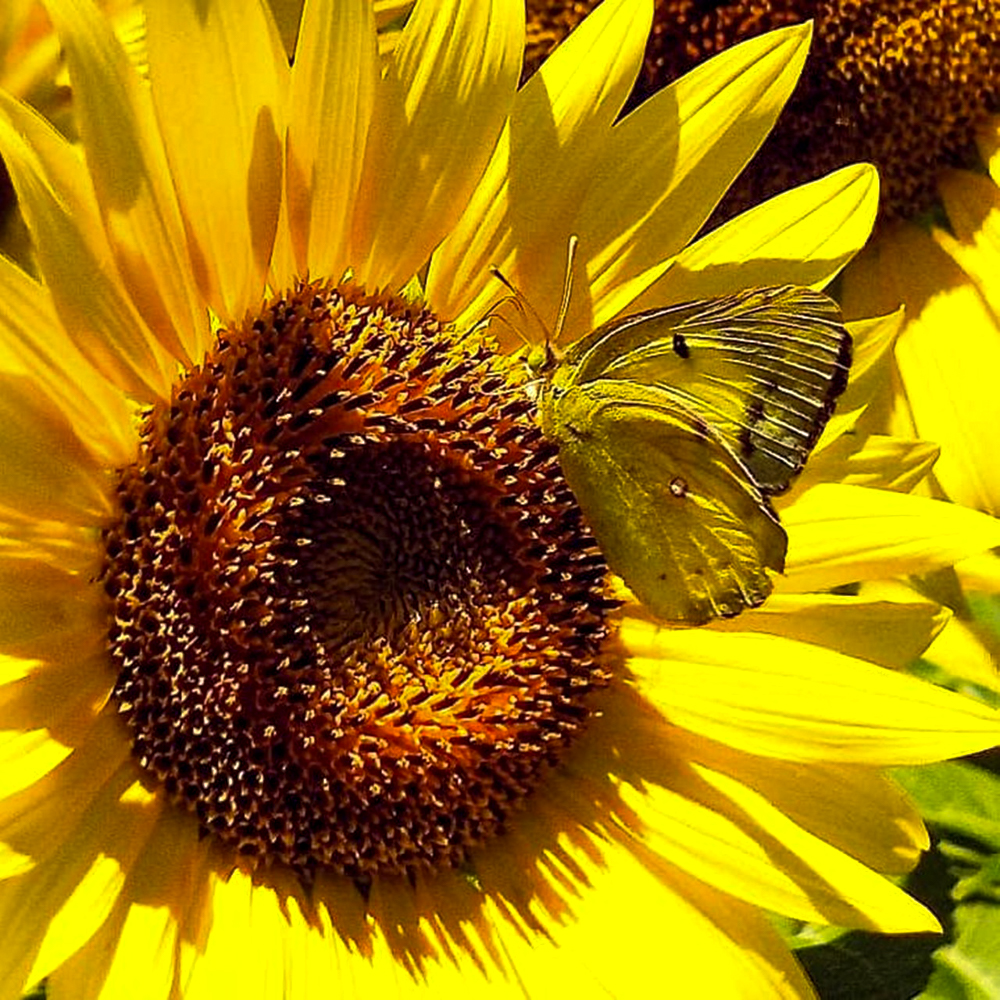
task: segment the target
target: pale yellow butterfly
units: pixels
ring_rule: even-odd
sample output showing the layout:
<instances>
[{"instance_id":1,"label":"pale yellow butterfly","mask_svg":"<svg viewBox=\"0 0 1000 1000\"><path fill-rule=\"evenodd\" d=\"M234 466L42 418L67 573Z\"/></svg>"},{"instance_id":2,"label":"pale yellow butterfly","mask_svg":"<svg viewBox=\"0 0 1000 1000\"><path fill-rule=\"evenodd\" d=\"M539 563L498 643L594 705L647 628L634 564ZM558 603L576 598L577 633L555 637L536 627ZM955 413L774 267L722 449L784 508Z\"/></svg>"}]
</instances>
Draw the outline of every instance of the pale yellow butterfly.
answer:
<instances>
[{"instance_id":1,"label":"pale yellow butterfly","mask_svg":"<svg viewBox=\"0 0 1000 1000\"><path fill-rule=\"evenodd\" d=\"M760 605L773 589L770 571L782 572L788 541L768 498L785 490L802 467L846 384L852 343L836 303L822 292L790 285L755 288L720 297L657 308L609 321L559 353L554 345L568 309L574 240L555 336L529 352L528 368L542 380L536 396L542 433L557 446L562 470L610 566L656 617L693 625Z\"/></svg>"}]
</instances>

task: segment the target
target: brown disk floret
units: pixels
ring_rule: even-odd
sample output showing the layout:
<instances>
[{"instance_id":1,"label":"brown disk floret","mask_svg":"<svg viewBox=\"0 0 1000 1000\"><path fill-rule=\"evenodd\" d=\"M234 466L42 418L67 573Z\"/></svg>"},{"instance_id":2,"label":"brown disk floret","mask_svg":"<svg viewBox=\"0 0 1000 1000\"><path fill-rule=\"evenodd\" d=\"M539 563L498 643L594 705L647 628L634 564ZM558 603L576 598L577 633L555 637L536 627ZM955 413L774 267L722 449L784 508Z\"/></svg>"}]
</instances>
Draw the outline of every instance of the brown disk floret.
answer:
<instances>
[{"instance_id":1,"label":"brown disk floret","mask_svg":"<svg viewBox=\"0 0 1000 1000\"><path fill-rule=\"evenodd\" d=\"M654 25L632 104L637 103L709 57L739 42L776 28L813 19L814 31L810 54L796 90L764 146L739 178L717 214L717 219L731 216L783 190L860 160L874 162L881 174L881 218L914 217L934 202L938 174L944 167L965 165L973 154L974 131L990 112L1000 110L1000 4L993 0L797 0L656 0ZM597 4L597 0L528 0L529 15L526 75L536 70L550 49Z\"/></svg>"},{"instance_id":2,"label":"brown disk floret","mask_svg":"<svg viewBox=\"0 0 1000 1000\"><path fill-rule=\"evenodd\" d=\"M275 301L247 328L222 333L212 354L175 387L171 403L155 406L145 419L138 461L119 475L117 520L104 532L104 586L112 604L110 649L118 674L115 692L139 761L210 831L254 862L285 862L306 875L325 865L356 879L461 862L469 848L493 835L575 736L587 717L587 694L608 679L599 659L606 634L605 566L535 421L517 366L479 335L459 336L416 307L351 287L313 284Z\"/></svg>"}]
</instances>

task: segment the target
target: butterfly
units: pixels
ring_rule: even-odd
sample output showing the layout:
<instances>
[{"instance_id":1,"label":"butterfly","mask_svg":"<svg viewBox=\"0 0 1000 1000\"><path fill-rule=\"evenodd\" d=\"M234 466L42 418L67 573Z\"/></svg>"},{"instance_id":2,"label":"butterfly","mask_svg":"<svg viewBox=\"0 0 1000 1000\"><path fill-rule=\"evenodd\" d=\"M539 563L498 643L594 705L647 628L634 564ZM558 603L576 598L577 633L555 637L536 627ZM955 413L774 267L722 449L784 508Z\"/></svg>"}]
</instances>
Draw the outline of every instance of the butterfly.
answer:
<instances>
[{"instance_id":1,"label":"butterfly","mask_svg":"<svg viewBox=\"0 0 1000 1000\"><path fill-rule=\"evenodd\" d=\"M542 432L557 448L562 472L611 568L654 615L666 621L695 625L760 605L772 591L771 571L782 572L788 540L769 499L785 490L802 468L847 382L852 344L835 301L810 288L787 285L751 289L724 296L648 310L609 321L558 353L549 339L531 349L526 364L537 380L535 393ZM567 277L557 332L568 308L570 282Z\"/></svg>"}]
</instances>

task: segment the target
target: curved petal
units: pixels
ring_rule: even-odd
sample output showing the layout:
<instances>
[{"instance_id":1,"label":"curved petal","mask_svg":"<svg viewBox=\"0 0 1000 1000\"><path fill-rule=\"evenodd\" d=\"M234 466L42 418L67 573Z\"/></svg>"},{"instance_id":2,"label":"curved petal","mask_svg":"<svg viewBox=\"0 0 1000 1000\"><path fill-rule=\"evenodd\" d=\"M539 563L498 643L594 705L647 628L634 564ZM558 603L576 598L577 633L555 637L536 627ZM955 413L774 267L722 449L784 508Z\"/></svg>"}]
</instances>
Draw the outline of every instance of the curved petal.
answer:
<instances>
[{"instance_id":1,"label":"curved petal","mask_svg":"<svg viewBox=\"0 0 1000 1000\"><path fill-rule=\"evenodd\" d=\"M758 910L711 888L657 859L650 850L644 857L629 846L589 837L572 842L568 837L558 844L558 857L547 861L547 876L555 892L567 893L566 884L579 886L572 894L565 919L545 920L539 903L534 904L543 929L525 928L511 918L506 894L494 892L495 884L508 885L521 874L476 865L488 898L485 912L501 940L505 954L528 996L564 995L585 998L647 998L661 993L665 982L676 996L808 998L813 994L787 950ZM670 948L663 948L663 927L670 927Z\"/></svg>"},{"instance_id":2,"label":"curved petal","mask_svg":"<svg viewBox=\"0 0 1000 1000\"><path fill-rule=\"evenodd\" d=\"M727 294L749 287L789 283L824 288L868 240L877 210L879 185L877 171L869 164L855 164L783 193L735 217L681 250L667 272L633 306L637 309Z\"/></svg>"},{"instance_id":3,"label":"curved petal","mask_svg":"<svg viewBox=\"0 0 1000 1000\"><path fill-rule=\"evenodd\" d=\"M200 908L209 879L203 863L208 844L199 841L196 820L182 811L162 808L162 800L154 798L144 808L155 821L127 869L122 890L99 930L78 952L57 957L44 968L41 954L35 968L49 975L52 992L69 1000L88 1000L98 995L105 1000L128 1000L135 995L137 982L142 984L143 997L165 999L174 995L180 948L178 937L186 926L185 915Z\"/></svg>"},{"instance_id":4,"label":"curved petal","mask_svg":"<svg viewBox=\"0 0 1000 1000\"><path fill-rule=\"evenodd\" d=\"M0 795L6 797L34 784L57 767L72 752L70 748L54 739L46 730L39 728L29 731L13 732L13 726L7 721L10 696L10 688L16 686L16 682L0 687L0 712L4 712L0 737ZM7 877L11 872L0 867L0 879ZM21 856L28 856L26 851Z\"/></svg>"},{"instance_id":5,"label":"curved petal","mask_svg":"<svg viewBox=\"0 0 1000 1000\"><path fill-rule=\"evenodd\" d=\"M957 504L884 490L833 483L816 484L787 506L778 505L789 540L785 576L776 579L776 589L783 592L825 589L853 582L927 571L948 565L1000 545L1000 520Z\"/></svg>"},{"instance_id":6,"label":"curved petal","mask_svg":"<svg viewBox=\"0 0 1000 1000\"><path fill-rule=\"evenodd\" d=\"M718 620L707 626L715 631L732 632L758 632L777 635L828 648L846 655L896 669L902 669L923 652L945 626L950 616L948 611L928 601L913 600L907 603L831 594L775 594L759 608L746 611L737 618Z\"/></svg>"},{"instance_id":7,"label":"curved petal","mask_svg":"<svg viewBox=\"0 0 1000 1000\"><path fill-rule=\"evenodd\" d=\"M36 665L22 677L0 686L0 728L27 732L43 730L66 748L80 745L86 739L110 695L115 680L104 649L81 643L81 655L42 665ZM13 769L9 764L3 768L4 779L8 779Z\"/></svg>"},{"instance_id":8,"label":"curved petal","mask_svg":"<svg viewBox=\"0 0 1000 1000\"><path fill-rule=\"evenodd\" d=\"M5 304L0 319L0 370L26 374L42 387L66 414L76 432L106 465L113 467L122 465L131 460L136 445L131 408L118 388L106 381L81 354L60 324L49 290L5 258L0 257L0 300Z\"/></svg>"},{"instance_id":9,"label":"curved petal","mask_svg":"<svg viewBox=\"0 0 1000 1000\"><path fill-rule=\"evenodd\" d=\"M97 526L110 511L105 470L78 438L64 413L39 391L32 379L0 374L0 452L4 457L3 475L0 479L0 506L26 517L64 521L69 523Z\"/></svg>"},{"instance_id":10,"label":"curved petal","mask_svg":"<svg viewBox=\"0 0 1000 1000\"><path fill-rule=\"evenodd\" d=\"M305 7L291 78L286 159L286 186L291 240L299 275L340 277L351 263L348 258L351 216L357 193L379 77L378 57L373 12L368 0L311 0Z\"/></svg>"},{"instance_id":11,"label":"curved petal","mask_svg":"<svg viewBox=\"0 0 1000 1000\"><path fill-rule=\"evenodd\" d=\"M941 929L931 913L890 882L796 824L759 793L737 779L697 764L687 769L677 766L667 787L648 784L639 790L625 784L620 790L623 802L647 825L636 837L659 857L723 891L754 905L802 920L888 932L935 931Z\"/></svg>"},{"instance_id":12,"label":"curved petal","mask_svg":"<svg viewBox=\"0 0 1000 1000\"><path fill-rule=\"evenodd\" d=\"M635 686L671 723L748 753L795 761L825 761L883 765L922 763L975 752L1000 743L1000 712L925 682L818 647L776 636L687 629L661 629L631 619L623 633Z\"/></svg>"},{"instance_id":13,"label":"curved petal","mask_svg":"<svg viewBox=\"0 0 1000 1000\"><path fill-rule=\"evenodd\" d=\"M611 127L635 82L652 19L651 0L606 0L583 21L516 95L508 121L483 177L462 214L432 258L427 285L427 298L441 317L478 320L504 292L488 272L494 264L526 294L541 315L554 318L562 290L566 243L582 201L607 151ZM584 255L596 251L584 246Z\"/></svg>"},{"instance_id":14,"label":"curved petal","mask_svg":"<svg viewBox=\"0 0 1000 1000\"><path fill-rule=\"evenodd\" d=\"M130 758L130 748L116 711L105 709L97 720L89 739L36 782L0 800L0 840L41 864L63 852L69 854L74 837L86 836L89 810L108 810L136 778L136 769ZM115 834L113 821L103 832L109 836Z\"/></svg>"},{"instance_id":15,"label":"curved petal","mask_svg":"<svg viewBox=\"0 0 1000 1000\"><path fill-rule=\"evenodd\" d=\"M780 499L780 508L789 505L799 496L817 484L829 482L908 493L929 475L942 450L936 443L909 438L901 438L884 435L854 436L845 434L827 447L812 456L803 472L790 491Z\"/></svg>"},{"instance_id":16,"label":"curved petal","mask_svg":"<svg viewBox=\"0 0 1000 1000\"><path fill-rule=\"evenodd\" d=\"M87 359L111 382L145 402L168 397L175 363L151 330L129 296L119 276L87 170L76 150L36 113L0 92L0 146L35 245L37 261L63 326Z\"/></svg>"},{"instance_id":17,"label":"curved petal","mask_svg":"<svg viewBox=\"0 0 1000 1000\"><path fill-rule=\"evenodd\" d=\"M955 261L975 284L990 308L998 324L1000 324L1000 285L995 276L1000 272L1000 187L991 179L966 171L946 171L939 181L939 189L952 231L935 230L934 235L939 244Z\"/></svg>"},{"instance_id":18,"label":"curved petal","mask_svg":"<svg viewBox=\"0 0 1000 1000\"><path fill-rule=\"evenodd\" d=\"M994 115L986 119L977 131L975 138L976 143L981 159L986 165L989 173L994 182L1000 186L1000 116Z\"/></svg>"},{"instance_id":19,"label":"curved petal","mask_svg":"<svg viewBox=\"0 0 1000 1000\"><path fill-rule=\"evenodd\" d=\"M765 139L794 88L808 52L811 26L803 23L742 42L702 64L653 97L613 128L573 225L587 259L587 274L593 309L591 316L571 310L567 324L569 340L587 331L584 320L596 326L616 316L646 290L656 274L695 237L722 196Z\"/></svg>"},{"instance_id":20,"label":"curved petal","mask_svg":"<svg viewBox=\"0 0 1000 1000\"><path fill-rule=\"evenodd\" d=\"M454 0L416 5L388 62L387 72L379 88L354 219L351 256L358 279L372 286L402 287L423 264L459 218L490 159L513 100L520 70L524 35L524 6L516 0Z\"/></svg>"},{"instance_id":21,"label":"curved petal","mask_svg":"<svg viewBox=\"0 0 1000 1000\"><path fill-rule=\"evenodd\" d=\"M212 1000L226 993L236 996L252 996L258 1000L284 1000L284 950L282 944L288 926L276 893L266 885L254 885L246 874L236 869L227 880L214 879L211 896L210 927L203 951L191 965L185 996L186 1000ZM233 955L243 956L239 962L233 962Z\"/></svg>"},{"instance_id":22,"label":"curved petal","mask_svg":"<svg viewBox=\"0 0 1000 1000\"><path fill-rule=\"evenodd\" d=\"M187 361L200 359L208 338L209 318L194 281L185 244L183 226L147 87L140 79L108 22L91 0L49 0L46 5L65 51L73 86L73 109L109 243L125 288L152 331L172 354Z\"/></svg>"},{"instance_id":23,"label":"curved petal","mask_svg":"<svg viewBox=\"0 0 1000 1000\"><path fill-rule=\"evenodd\" d=\"M145 2L151 83L156 112L180 204L197 282L205 299L222 321L242 321L246 309L260 299L269 267L281 203L288 62L269 11L261 0L151 0Z\"/></svg>"},{"instance_id":24,"label":"curved petal","mask_svg":"<svg viewBox=\"0 0 1000 1000\"><path fill-rule=\"evenodd\" d=\"M701 746L691 746L691 755L731 774L760 793L783 814L828 844L853 857L875 871L890 874L902 874L912 870L931 841L916 806L896 784L880 770L851 764L832 764L814 761L806 764L757 757L739 753L719 744L701 741ZM851 817L851 823L843 822L846 815Z\"/></svg>"}]
</instances>

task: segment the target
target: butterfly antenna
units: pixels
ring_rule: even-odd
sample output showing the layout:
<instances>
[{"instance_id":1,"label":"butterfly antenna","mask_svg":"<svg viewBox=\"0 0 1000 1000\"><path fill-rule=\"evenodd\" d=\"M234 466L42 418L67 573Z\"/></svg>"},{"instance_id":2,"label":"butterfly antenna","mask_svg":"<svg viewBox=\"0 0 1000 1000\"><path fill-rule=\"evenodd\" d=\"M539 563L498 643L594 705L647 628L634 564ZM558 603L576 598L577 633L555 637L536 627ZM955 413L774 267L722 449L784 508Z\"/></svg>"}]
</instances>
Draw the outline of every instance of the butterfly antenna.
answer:
<instances>
[{"instance_id":1,"label":"butterfly antenna","mask_svg":"<svg viewBox=\"0 0 1000 1000\"><path fill-rule=\"evenodd\" d=\"M574 234L569 237L567 253L567 260L562 298L551 340L553 345L559 343L568 313L571 298L573 281L573 266L579 241L577 236ZM547 345L547 350L551 351L551 345Z\"/></svg>"},{"instance_id":2,"label":"butterfly antenna","mask_svg":"<svg viewBox=\"0 0 1000 1000\"><path fill-rule=\"evenodd\" d=\"M498 307L508 301L512 302L521 314L527 316L529 315L548 338L548 328L540 316L523 293L510 282L497 266L490 265L490 273L505 285L511 294L499 303ZM520 331L515 331L526 346L531 347L531 341Z\"/></svg>"}]
</instances>

